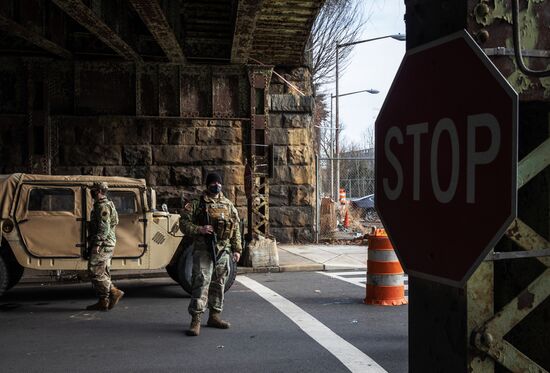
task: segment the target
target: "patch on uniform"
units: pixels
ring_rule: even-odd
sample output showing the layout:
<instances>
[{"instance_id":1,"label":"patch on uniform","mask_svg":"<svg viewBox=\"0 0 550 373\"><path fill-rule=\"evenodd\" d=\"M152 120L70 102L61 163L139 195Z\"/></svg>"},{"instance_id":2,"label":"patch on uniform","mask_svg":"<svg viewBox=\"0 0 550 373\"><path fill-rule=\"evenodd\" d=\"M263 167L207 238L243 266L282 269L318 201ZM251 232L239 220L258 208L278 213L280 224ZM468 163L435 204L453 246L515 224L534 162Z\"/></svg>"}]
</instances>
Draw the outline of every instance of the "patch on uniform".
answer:
<instances>
[{"instance_id":1,"label":"patch on uniform","mask_svg":"<svg viewBox=\"0 0 550 373\"><path fill-rule=\"evenodd\" d=\"M186 211L191 212L192 212L193 208L191 203L190 202L186 202L188 203L185 203L184 208Z\"/></svg>"}]
</instances>

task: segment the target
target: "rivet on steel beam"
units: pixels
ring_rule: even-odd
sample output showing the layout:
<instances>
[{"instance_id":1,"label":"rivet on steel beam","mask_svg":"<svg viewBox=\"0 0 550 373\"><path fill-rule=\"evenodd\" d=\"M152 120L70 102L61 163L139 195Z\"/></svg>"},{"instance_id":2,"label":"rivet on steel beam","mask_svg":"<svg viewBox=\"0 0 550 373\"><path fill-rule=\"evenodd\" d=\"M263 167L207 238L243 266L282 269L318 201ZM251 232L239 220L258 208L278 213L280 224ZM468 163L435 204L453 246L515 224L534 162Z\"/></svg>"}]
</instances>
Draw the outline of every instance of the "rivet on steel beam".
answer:
<instances>
[{"instance_id":1,"label":"rivet on steel beam","mask_svg":"<svg viewBox=\"0 0 550 373\"><path fill-rule=\"evenodd\" d=\"M484 17L488 15L490 11L490 9L488 5L483 1L482 1L476 5L474 9L474 11L477 17Z\"/></svg>"},{"instance_id":2,"label":"rivet on steel beam","mask_svg":"<svg viewBox=\"0 0 550 373\"><path fill-rule=\"evenodd\" d=\"M489 333L488 332L484 332L481 337L481 343L488 347L492 346L494 340L493 336Z\"/></svg>"},{"instance_id":3,"label":"rivet on steel beam","mask_svg":"<svg viewBox=\"0 0 550 373\"><path fill-rule=\"evenodd\" d=\"M481 29L480 31L475 34L476 41L480 44L482 44L486 42L489 38L489 32L485 29Z\"/></svg>"},{"instance_id":4,"label":"rivet on steel beam","mask_svg":"<svg viewBox=\"0 0 550 373\"><path fill-rule=\"evenodd\" d=\"M481 351L488 352L491 348L493 344L494 340L494 338L491 334L486 331L482 330L477 330L479 331L474 331L473 336L473 341L472 341L476 348L480 350Z\"/></svg>"}]
</instances>

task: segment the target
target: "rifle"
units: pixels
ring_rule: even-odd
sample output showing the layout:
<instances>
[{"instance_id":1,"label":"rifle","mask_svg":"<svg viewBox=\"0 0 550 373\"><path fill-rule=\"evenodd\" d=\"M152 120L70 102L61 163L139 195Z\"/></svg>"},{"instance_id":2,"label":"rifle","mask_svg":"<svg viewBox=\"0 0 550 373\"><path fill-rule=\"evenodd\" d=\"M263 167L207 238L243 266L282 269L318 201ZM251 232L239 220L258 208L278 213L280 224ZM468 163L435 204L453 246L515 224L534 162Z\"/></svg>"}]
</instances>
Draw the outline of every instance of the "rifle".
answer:
<instances>
[{"instance_id":1,"label":"rifle","mask_svg":"<svg viewBox=\"0 0 550 373\"><path fill-rule=\"evenodd\" d=\"M210 253L215 268L217 261L217 236L215 232L205 235L205 239L210 249ZM202 211L204 215L204 225L212 225L210 217L206 208L206 204L203 198L201 196L200 206Z\"/></svg>"}]
</instances>

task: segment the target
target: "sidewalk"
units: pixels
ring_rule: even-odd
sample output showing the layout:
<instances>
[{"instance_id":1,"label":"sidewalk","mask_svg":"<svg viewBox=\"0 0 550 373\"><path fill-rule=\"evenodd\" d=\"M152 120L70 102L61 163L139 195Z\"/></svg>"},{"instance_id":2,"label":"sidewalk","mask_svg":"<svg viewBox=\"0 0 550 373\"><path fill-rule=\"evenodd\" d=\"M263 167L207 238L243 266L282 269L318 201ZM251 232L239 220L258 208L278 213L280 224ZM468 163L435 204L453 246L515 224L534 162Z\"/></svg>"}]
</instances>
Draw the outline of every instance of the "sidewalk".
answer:
<instances>
[{"instance_id":1,"label":"sidewalk","mask_svg":"<svg viewBox=\"0 0 550 373\"><path fill-rule=\"evenodd\" d=\"M310 244L306 245L278 245L279 255L279 263L280 271L292 271L323 270L327 271L334 270L357 269L366 269L367 263L367 246L339 245L321 245Z\"/></svg>"},{"instance_id":2,"label":"sidewalk","mask_svg":"<svg viewBox=\"0 0 550 373\"><path fill-rule=\"evenodd\" d=\"M367 246L310 244L304 245L298 245L278 244L279 266L254 268L248 267L238 267L237 274L252 273L279 272L320 271L366 269L367 250ZM159 270L112 270L112 276L113 280L144 278L151 278L168 277L165 269ZM45 271L31 270L27 269L20 283L25 284L48 283L56 281L55 271ZM64 280L70 282L77 280L69 278Z\"/></svg>"}]
</instances>

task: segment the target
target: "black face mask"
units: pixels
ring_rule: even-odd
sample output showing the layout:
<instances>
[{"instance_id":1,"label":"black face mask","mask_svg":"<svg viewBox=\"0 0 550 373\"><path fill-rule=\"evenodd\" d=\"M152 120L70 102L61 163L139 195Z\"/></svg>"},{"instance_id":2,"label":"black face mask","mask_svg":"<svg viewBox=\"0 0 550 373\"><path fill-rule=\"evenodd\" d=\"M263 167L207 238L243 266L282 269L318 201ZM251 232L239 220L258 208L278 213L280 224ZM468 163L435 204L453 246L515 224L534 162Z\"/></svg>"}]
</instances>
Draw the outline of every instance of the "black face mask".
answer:
<instances>
[{"instance_id":1,"label":"black face mask","mask_svg":"<svg viewBox=\"0 0 550 373\"><path fill-rule=\"evenodd\" d=\"M222 188L222 186L217 184L213 185L208 186L208 191L212 194L217 194L221 192Z\"/></svg>"}]
</instances>

